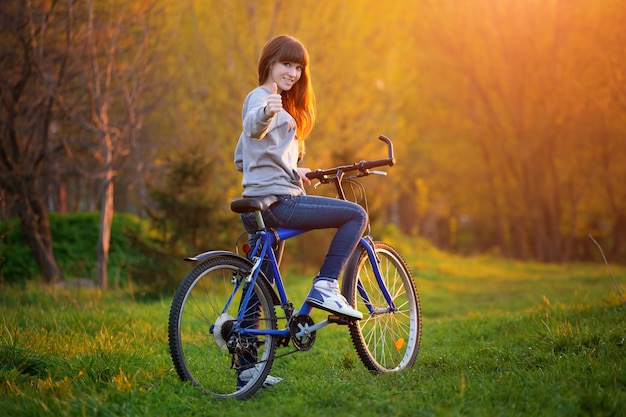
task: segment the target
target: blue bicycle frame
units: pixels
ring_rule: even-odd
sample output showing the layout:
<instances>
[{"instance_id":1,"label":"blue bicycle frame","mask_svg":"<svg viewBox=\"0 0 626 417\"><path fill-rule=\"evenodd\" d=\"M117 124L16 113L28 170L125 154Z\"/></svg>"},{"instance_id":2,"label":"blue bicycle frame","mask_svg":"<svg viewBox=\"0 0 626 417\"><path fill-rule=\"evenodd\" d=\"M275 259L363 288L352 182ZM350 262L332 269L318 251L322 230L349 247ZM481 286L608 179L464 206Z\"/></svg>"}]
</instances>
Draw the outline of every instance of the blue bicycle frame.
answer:
<instances>
[{"instance_id":1,"label":"blue bicycle frame","mask_svg":"<svg viewBox=\"0 0 626 417\"><path fill-rule=\"evenodd\" d=\"M263 259L268 259L281 305L285 305L289 302L279 269L277 260L274 253L271 249L277 240L282 241L305 233L309 230L285 228L278 228L272 233L265 229L257 232L258 239L252 253L257 255L253 257L254 263L249 275L244 278L245 283L251 283L243 297L237 319L237 323L241 323L244 319L244 314L252 296L254 285L258 277ZM366 249L370 263L380 289L389 307L385 308L374 309L367 294L360 281L357 284L358 291L371 315L383 314L398 311L383 280L372 240L370 236L360 238L359 244ZM244 336L267 335L286 337L290 335L290 329L273 330L248 328L243 328L236 324L236 329ZM309 315L313 308L304 301L297 313L301 315ZM332 323L327 319L308 328L307 331L312 332ZM234 295L238 289L240 283L234 289L226 306L223 311L224 313L233 300Z\"/></svg>"}]
</instances>

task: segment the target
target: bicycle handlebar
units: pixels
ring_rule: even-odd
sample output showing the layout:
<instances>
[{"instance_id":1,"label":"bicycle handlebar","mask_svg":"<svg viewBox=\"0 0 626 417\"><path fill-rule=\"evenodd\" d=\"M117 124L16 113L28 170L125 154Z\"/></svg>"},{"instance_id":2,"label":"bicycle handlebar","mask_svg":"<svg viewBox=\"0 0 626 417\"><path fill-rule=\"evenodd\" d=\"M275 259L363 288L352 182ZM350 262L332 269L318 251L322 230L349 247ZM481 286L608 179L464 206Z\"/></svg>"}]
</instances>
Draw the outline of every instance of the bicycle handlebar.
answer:
<instances>
[{"instance_id":1,"label":"bicycle handlebar","mask_svg":"<svg viewBox=\"0 0 626 417\"><path fill-rule=\"evenodd\" d=\"M372 168L384 166L393 166L395 162L393 149L393 145L390 139L383 135L380 135L378 139L386 143L388 152L388 158L375 160L363 160L350 165L339 166L332 168L323 170L319 169L306 173L306 177L312 180L316 179L323 183L327 183L336 178L343 176L343 174L356 171L359 171L358 176L365 176L369 174L368 170Z\"/></svg>"}]
</instances>

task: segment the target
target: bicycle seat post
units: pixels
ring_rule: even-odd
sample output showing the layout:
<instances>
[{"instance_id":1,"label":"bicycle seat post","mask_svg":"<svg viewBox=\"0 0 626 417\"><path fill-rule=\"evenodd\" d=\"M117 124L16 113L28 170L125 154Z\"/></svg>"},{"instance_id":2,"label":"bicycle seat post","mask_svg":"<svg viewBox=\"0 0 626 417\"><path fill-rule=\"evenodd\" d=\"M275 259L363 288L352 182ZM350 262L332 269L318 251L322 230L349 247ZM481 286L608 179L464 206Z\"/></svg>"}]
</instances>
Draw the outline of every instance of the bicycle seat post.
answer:
<instances>
[{"instance_id":1,"label":"bicycle seat post","mask_svg":"<svg viewBox=\"0 0 626 417\"><path fill-rule=\"evenodd\" d=\"M255 216L258 228L260 229L258 230L265 230L266 228L261 212L262 211L257 210L253 213L255 213Z\"/></svg>"}]
</instances>

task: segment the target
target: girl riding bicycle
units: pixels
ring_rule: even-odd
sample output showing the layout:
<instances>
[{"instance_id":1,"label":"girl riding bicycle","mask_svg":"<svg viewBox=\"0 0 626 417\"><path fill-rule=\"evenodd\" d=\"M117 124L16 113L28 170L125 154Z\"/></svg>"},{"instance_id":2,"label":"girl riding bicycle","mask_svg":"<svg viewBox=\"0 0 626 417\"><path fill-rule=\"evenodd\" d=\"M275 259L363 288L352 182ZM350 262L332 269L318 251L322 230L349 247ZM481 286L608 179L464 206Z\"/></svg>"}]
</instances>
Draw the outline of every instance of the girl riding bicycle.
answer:
<instances>
[{"instance_id":1,"label":"girl riding bicycle","mask_svg":"<svg viewBox=\"0 0 626 417\"><path fill-rule=\"evenodd\" d=\"M239 253L221 250L210 250L186 259L196 264L182 281L173 299L168 322L168 339L173 362L179 377L221 398L247 399L263 386L273 385L282 380L268 375L276 358L312 348L317 332L329 324L346 325L357 353L366 368L376 373L398 372L413 365L418 353L421 334L421 317L419 301L410 269L402 257L392 246L369 235L362 236L368 220L365 210L360 205L345 201L344 183L357 186L357 179L373 174L387 174L374 168L395 165L392 141L382 135L378 138L387 144L388 158L366 160L314 172L298 166L304 151L304 141L313 127L315 119L314 99L309 73L307 52L300 42L290 36L279 36L267 42L259 62L259 85L245 99L242 112L243 129L235 150L235 164L242 173L243 197L231 202L231 210L240 214L253 249L245 260ZM279 267L281 243L311 229L337 228L337 230L305 302L296 310L288 295ZM304 188L307 178L319 180L323 184L333 184L337 190L337 199L307 196ZM310 315L313 306L332 312L325 320L315 324ZM290 342L295 350L277 355L278 346L288 347ZM336 280L345 268L341 294ZM279 241L277 257L271 248ZM279 305L282 311L279 316L275 313Z\"/></svg>"},{"instance_id":2,"label":"girl riding bicycle","mask_svg":"<svg viewBox=\"0 0 626 417\"><path fill-rule=\"evenodd\" d=\"M351 202L306 194L303 182L310 183L305 175L310 169L297 167L304 153L304 141L311 131L315 123L315 102L308 64L309 56L304 46L295 38L283 35L272 39L264 46L258 65L259 86L249 93L244 102L242 112L242 131L235 150L235 164L238 171L242 172L243 197L277 196L277 201L262 213L266 226L271 228L283 227L307 230L337 228L319 272L306 299L309 305L352 319L362 319L362 314L351 306L339 291L338 278L348 258L355 248L367 225L367 214L361 206ZM243 213L241 217L245 230L249 233L250 246L255 247L257 224L253 213Z\"/></svg>"}]
</instances>

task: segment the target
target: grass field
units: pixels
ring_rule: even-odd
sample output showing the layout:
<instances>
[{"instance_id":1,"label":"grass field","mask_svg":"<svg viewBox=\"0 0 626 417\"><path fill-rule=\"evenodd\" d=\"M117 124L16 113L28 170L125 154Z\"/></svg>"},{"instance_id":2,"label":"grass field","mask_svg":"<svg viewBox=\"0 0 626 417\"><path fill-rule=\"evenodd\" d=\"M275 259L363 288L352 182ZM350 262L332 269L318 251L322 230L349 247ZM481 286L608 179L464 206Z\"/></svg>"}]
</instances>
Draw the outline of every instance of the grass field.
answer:
<instances>
[{"instance_id":1,"label":"grass field","mask_svg":"<svg viewBox=\"0 0 626 417\"><path fill-rule=\"evenodd\" d=\"M169 295L156 296L127 288L104 293L95 290L48 288L34 283L26 287L0 287L0 416L301 416L452 416L623 416L626 409L626 307L604 264L550 265L522 263L486 257L458 258L429 249L416 251L408 246L397 248L406 256L415 276L422 304L423 320L422 346L415 367L402 373L373 376L358 361L345 327L331 326L320 331L312 350L277 359L271 374L285 378L283 384L260 391L248 401L218 401L179 381L174 370L167 349L167 318L171 299ZM299 303L310 285L310 278L289 277L288 286ZM624 293L626 269L612 266L612 270Z\"/></svg>"}]
</instances>

